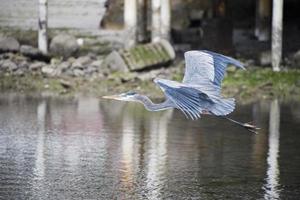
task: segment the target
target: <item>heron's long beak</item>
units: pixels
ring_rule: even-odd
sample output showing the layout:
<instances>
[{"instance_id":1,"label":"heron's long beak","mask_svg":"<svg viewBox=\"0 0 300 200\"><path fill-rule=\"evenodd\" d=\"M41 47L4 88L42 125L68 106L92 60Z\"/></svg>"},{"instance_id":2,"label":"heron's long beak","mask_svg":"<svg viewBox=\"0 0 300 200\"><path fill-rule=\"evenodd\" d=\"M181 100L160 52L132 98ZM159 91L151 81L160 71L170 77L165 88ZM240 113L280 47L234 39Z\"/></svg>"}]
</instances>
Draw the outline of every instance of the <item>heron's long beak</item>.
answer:
<instances>
[{"instance_id":1,"label":"heron's long beak","mask_svg":"<svg viewBox=\"0 0 300 200\"><path fill-rule=\"evenodd\" d=\"M122 99L119 95L112 95L108 96L102 96L102 98L107 99L119 100L123 100Z\"/></svg>"}]
</instances>

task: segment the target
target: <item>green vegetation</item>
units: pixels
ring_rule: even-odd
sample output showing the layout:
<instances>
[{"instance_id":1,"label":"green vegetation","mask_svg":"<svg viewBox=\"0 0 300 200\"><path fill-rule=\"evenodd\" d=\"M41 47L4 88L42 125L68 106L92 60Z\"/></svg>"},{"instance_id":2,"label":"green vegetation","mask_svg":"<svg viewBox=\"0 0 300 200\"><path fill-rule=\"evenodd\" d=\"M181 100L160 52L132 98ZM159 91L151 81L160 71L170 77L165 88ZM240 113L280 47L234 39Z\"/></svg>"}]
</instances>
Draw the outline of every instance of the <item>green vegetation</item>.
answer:
<instances>
[{"instance_id":1,"label":"green vegetation","mask_svg":"<svg viewBox=\"0 0 300 200\"><path fill-rule=\"evenodd\" d=\"M52 91L57 93L61 93L66 91L65 90L61 83L59 79L50 79L44 78L40 75L34 75L16 76L0 75L0 90L3 91L7 91L28 92L35 92L48 91Z\"/></svg>"},{"instance_id":2,"label":"green vegetation","mask_svg":"<svg viewBox=\"0 0 300 200\"><path fill-rule=\"evenodd\" d=\"M38 75L12 76L8 75L0 75L0 91L29 92L49 92L57 94L69 95L73 95L76 93L84 93L96 96L98 96L126 91L133 90L146 94L155 98L163 97L162 92L158 88L151 80L147 81L142 81L135 77L136 75L128 73L115 73L104 79L70 78L49 78ZM223 82L223 92L225 96L233 96L240 100L247 102L264 98L272 98L276 97L282 99L293 99L300 100L300 70L293 70L278 72L274 72L269 69L260 69L257 68L244 71L240 70L234 71L230 70ZM172 74L171 79L178 80L182 80L182 73L175 73L177 74Z\"/></svg>"},{"instance_id":3,"label":"green vegetation","mask_svg":"<svg viewBox=\"0 0 300 200\"><path fill-rule=\"evenodd\" d=\"M296 99L300 100L300 70L291 70L279 72L274 72L270 69L253 68L255 69L245 70L246 71L238 70L233 72L229 72L224 81L223 85L225 94L234 95L241 99L250 99L269 98L276 97L284 99L296 98Z\"/></svg>"}]
</instances>

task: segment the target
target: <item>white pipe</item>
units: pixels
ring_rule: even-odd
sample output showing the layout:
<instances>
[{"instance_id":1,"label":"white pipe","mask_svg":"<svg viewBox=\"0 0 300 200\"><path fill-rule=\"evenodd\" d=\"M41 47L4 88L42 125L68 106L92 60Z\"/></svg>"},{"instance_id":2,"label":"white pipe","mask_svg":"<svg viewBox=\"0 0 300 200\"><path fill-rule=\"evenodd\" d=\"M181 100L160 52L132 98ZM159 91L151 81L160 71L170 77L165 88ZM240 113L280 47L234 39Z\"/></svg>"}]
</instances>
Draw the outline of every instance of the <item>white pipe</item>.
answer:
<instances>
[{"instance_id":1,"label":"white pipe","mask_svg":"<svg viewBox=\"0 0 300 200\"><path fill-rule=\"evenodd\" d=\"M161 33L161 38L165 39L169 41L170 40L170 36L171 20L171 11L170 0L161 0L161 7L160 11L161 23L161 29L160 27Z\"/></svg>"},{"instance_id":2,"label":"white pipe","mask_svg":"<svg viewBox=\"0 0 300 200\"><path fill-rule=\"evenodd\" d=\"M273 6L272 25L272 63L273 71L280 71L280 65L282 54L282 41L283 17L283 0L273 0Z\"/></svg>"},{"instance_id":3,"label":"white pipe","mask_svg":"<svg viewBox=\"0 0 300 200\"><path fill-rule=\"evenodd\" d=\"M124 3L124 21L125 29L128 35L127 47L130 47L135 45L136 44L137 30L137 0L125 0Z\"/></svg>"},{"instance_id":4,"label":"white pipe","mask_svg":"<svg viewBox=\"0 0 300 200\"><path fill-rule=\"evenodd\" d=\"M49 53L48 52L48 44L47 39L48 41L47 30L47 9L48 3L47 5L47 0L39 0L39 15L38 32L38 47L41 52L45 54Z\"/></svg>"},{"instance_id":5,"label":"white pipe","mask_svg":"<svg viewBox=\"0 0 300 200\"><path fill-rule=\"evenodd\" d=\"M161 10L160 0L152 0L151 3L152 12L152 16L151 21L152 19L151 34L151 40L152 42L156 42L160 40L160 33L161 33L160 29L161 23L161 19L160 14L161 16L160 8Z\"/></svg>"}]
</instances>

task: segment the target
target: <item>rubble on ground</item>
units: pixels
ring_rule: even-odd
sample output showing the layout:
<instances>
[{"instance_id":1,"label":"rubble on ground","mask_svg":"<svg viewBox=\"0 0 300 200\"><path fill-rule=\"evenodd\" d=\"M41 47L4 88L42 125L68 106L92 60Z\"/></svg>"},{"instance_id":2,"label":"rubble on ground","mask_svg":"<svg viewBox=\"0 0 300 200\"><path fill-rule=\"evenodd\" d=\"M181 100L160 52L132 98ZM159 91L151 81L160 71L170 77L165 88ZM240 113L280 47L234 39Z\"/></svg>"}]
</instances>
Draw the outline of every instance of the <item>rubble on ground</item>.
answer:
<instances>
[{"instance_id":1,"label":"rubble on ground","mask_svg":"<svg viewBox=\"0 0 300 200\"><path fill-rule=\"evenodd\" d=\"M118 51L114 51L106 57L104 61L105 65L112 71L120 71L124 72L133 71L141 71L150 69L154 68L158 66L164 66L170 64L175 58L175 53L174 49L168 41L162 40L154 43L142 44L144 45L138 45L128 49L125 48Z\"/></svg>"}]
</instances>

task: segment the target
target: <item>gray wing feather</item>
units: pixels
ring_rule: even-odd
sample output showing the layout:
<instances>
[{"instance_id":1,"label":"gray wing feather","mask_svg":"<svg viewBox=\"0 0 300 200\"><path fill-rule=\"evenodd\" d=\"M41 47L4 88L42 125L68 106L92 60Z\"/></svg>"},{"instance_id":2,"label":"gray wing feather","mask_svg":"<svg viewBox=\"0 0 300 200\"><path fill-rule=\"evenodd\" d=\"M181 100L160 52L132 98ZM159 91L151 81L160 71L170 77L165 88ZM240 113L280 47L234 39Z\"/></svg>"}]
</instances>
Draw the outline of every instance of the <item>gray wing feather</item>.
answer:
<instances>
[{"instance_id":1,"label":"gray wing feather","mask_svg":"<svg viewBox=\"0 0 300 200\"><path fill-rule=\"evenodd\" d=\"M204 78L209 80L212 81L214 80L214 65L213 56L204 52L198 51L189 51L184 54L185 58L185 72L184 77L182 82L184 83L191 84L196 84L200 85L202 83L202 79Z\"/></svg>"},{"instance_id":2,"label":"gray wing feather","mask_svg":"<svg viewBox=\"0 0 300 200\"><path fill-rule=\"evenodd\" d=\"M204 111L208 111L214 114L219 116L226 115L230 113L234 110L235 104L233 98L229 99L223 99L219 95L215 93L214 87L217 87L212 83L208 82L202 87L206 89L202 92L196 84L196 86L188 84L162 79L155 79L154 82L159 85L159 86L164 92L168 100L172 101L176 108L180 109L184 113L187 118L196 119L200 118L200 114Z\"/></svg>"},{"instance_id":3,"label":"gray wing feather","mask_svg":"<svg viewBox=\"0 0 300 200\"><path fill-rule=\"evenodd\" d=\"M222 81L224 78L224 74L225 76L226 69L229 64L233 65L239 68L245 69L242 63L237 60L230 57L226 56L213 52L205 50L203 52L207 53L213 56L214 62L214 70L215 74L214 81L215 84L221 86Z\"/></svg>"},{"instance_id":4,"label":"gray wing feather","mask_svg":"<svg viewBox=\"0 0 300 200\"><path fill-rule=\"evenodd\" d=\"M205 51L189 51L185 53L185 60L186 64L185 73L183 80L183 83L197 84L200 85L203 83L203 79L211 80L215 85L220 86L225 74L226 69L229 63L231 64L243 69L244 69L243 64L236 60L232 58L216 53L204 50Z\"/></svg>"},{"instance_id":5,"label":"gray wing feather","mask_svg":"<svg viewBox=\"0 0 300 200\"><path fill-rule=\"evenodd\" d=\"M184 113L187 118L196 119L200 118L200 114L201 114L203 110L206 110L214 104L213 100L206 94L197 89L184 84L173 81L171 81L163 79L155 79L155 83L156 83L161 87L165 94L167 98L171 100L176 106L179 109Z\"/></svg>"}]
</instances>

